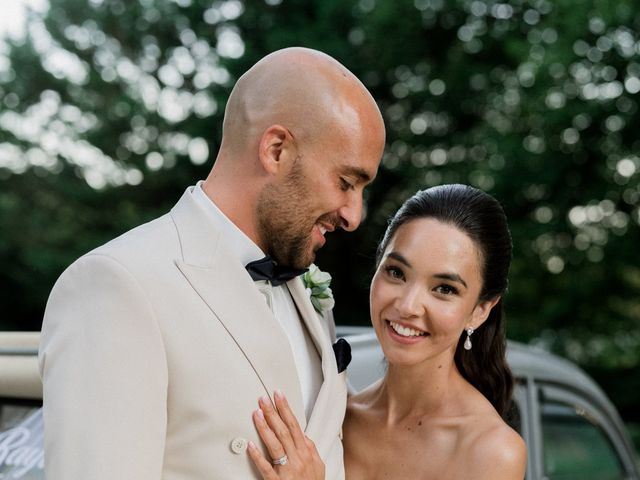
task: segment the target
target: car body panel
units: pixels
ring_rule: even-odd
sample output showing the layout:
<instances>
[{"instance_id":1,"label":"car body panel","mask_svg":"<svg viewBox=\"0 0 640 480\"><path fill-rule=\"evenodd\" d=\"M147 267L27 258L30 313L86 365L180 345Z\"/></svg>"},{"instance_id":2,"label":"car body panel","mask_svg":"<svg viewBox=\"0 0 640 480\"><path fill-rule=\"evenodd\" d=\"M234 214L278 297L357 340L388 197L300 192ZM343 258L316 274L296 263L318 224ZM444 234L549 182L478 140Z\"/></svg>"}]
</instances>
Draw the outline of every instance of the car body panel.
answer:
<instances>
[{"instance_id":1,"label":"car body panel","mask_svg":"<svg viewBox=\"0 0 640 480\"><path fill-rule=\"evenodd\" d=\"M20 399L32 399L36 400L42 398L42 382L39 374L37 354L40 335L39 332L0 332L0 397L4 397Z\"/></svg>"}]
</instances>

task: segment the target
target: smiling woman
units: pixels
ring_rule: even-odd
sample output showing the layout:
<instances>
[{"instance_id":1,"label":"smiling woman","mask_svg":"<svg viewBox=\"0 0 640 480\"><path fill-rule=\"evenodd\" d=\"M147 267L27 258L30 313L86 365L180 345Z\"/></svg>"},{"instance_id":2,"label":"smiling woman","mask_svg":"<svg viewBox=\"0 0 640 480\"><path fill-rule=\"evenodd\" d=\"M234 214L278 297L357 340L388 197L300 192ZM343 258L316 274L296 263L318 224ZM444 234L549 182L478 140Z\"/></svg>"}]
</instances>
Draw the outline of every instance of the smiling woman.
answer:
<instances>
[{"instance_id":1,"label":"smiling woman","mask_svg":"<svg viewBox=\"0 0 640 480\"><path fill-rule=\"evenodd\" d=\"M463 329L477 329L484 321L498 298L478 302L482 281L479 267L481 256L471 239L455 227L434 219L426 218L412 221L397 231L385 251L371 287L371 308L372 320L389 361L394 353L399 355L393 363L418 362L423 354L428 357L439 355L457 344ZM420 350L403 348L408 344L425 344Z\"/></svg>"},{"instance_id":2,"label":"smiling woman","mask_svg":"<svg viewBox=\"0 0 640 480\"><path fill-rule=\"evenodd\" d=\"M436 291L433 295L445 295L449 306L456 305L455 300L462 297L478 301L472 314L476 317L464 325L466 336L460 336L455 347L455 363L461 374L488 398L499 413L504 415L509 403L513 382L505 361L505 341L502 302L502 296L507 288L512 249L511 237L503 209L497 201L482 191L462 185L446 185L422 191L407 200L392 219L377 252L378 271L374 283L387 257L396 258L403 254L394 251L393 245L406 236L406 248L411 248L419 257L414 262L416 267L430 268L440 267L441 271L431 271ZM467 353L471 335L473 335L473 357ZM432 222L420 230L420 222ZM433 310L428 308L427 313L433 314ZM413 230L403 234L404 229Z\"/></svg>"},{"instance_id":3,"label":"smiling woman","mask_svg":"<svg viewBox=\"0 0 640 480\"><path fill-rule=\"evenodd\" d=\"M444 185L419 192L407 200L391 221L378 250L376 272L371 284L370 303L371 321L388 364L388 370L383 378L349 399L344 427L345 467L349 479L372 478L377 475L387 478L441 478L466 479L474 471L474 478L514 480L524 478L526 459L525 447L521 437L503 421L511 405L512 377L506 362L501 299L506 289L511 253L511 240L503 210L497 201L483 192L464 185ZM397 462L397 451L421 453L410 462Z\"/></svg>"},{"instance_id":4,"label":"smiling woman","mask_svg":"<svg viewBox=\"0 0 640 480\"><path fill-rule=\"evenodd\" d=\"M511 255L511 239L502 207L494 198L477 189L462 185L445 185L420 191L406 201L391 221L378 250L377 265L370 292L371 322L389 367L384 377L349 398L343 429L343 437L346 478L352 480L379 478L391 479L430 478L493 480L522 480L526 467L526 448L521 436L504 421L512 404L513 381L505 357L505 341L501 299L506 289ZM248 451L264 478L324 479L313 449L291 417L285 399L276 397L277 414L270 405L260 404L264 415L253 418L257 428L273 459L290 459L292 466L271 466L252 448Z\"/></svg>"}]
</instances>

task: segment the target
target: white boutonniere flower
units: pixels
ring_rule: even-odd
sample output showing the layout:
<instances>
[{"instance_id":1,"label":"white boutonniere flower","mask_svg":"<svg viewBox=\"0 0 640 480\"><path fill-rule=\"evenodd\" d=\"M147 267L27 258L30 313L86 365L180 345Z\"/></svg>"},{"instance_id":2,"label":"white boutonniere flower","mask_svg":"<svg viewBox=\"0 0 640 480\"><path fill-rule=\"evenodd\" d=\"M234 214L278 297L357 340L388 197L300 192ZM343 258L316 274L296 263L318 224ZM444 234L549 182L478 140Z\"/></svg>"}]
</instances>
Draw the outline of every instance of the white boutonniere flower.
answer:
<instances>
[{"instance_id":1,"label":"white boutonniere flower","mask_svg":"<svg viewBox=\"0 0 640 480\"><path fill-rule=\"evenodd\" d=\"M329 273L321 271L315 264L311 264L308 271L302 275L303 281L309 295L312 303L317 312L321 313L332 309L335 304L331 288L329 287L331 280L331 276Z\"/></svg>"}]
</instances>

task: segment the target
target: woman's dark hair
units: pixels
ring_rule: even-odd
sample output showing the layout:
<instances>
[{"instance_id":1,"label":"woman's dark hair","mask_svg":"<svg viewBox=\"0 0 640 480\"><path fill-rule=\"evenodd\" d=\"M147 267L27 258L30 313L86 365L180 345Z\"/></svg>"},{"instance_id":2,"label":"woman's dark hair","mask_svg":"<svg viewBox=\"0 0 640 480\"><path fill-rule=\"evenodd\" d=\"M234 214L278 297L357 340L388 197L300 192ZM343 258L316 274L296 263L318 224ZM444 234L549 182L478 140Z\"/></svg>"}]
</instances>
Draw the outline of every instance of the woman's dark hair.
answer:
<instances>
[{"instance_id":1,"label":"woman's dark hair","mask_svg":"<svg viewBox=\"0 0 640 480\"><path fill-rule=\"evenodd\" d=\"M512 242L505 214L499 202L487 193L466 185L453 184L433 187L418 192L406 201L391 220L377 251L376 266L380 263L385 250L400 226L417 219L431 218L453 226L468 236L480 251L482 284L479 301L491 300L503 295L507 289L512 250ZM466 334L461 335L454 357L456 365L463 377L479 390L492 404L503 419L509 412L513 387L513 379L505 357L506 345L502 299L491 310L486 321L472 335L473 348L469 351L464 350L463 345Z\"/></svg>"}]
</instances>

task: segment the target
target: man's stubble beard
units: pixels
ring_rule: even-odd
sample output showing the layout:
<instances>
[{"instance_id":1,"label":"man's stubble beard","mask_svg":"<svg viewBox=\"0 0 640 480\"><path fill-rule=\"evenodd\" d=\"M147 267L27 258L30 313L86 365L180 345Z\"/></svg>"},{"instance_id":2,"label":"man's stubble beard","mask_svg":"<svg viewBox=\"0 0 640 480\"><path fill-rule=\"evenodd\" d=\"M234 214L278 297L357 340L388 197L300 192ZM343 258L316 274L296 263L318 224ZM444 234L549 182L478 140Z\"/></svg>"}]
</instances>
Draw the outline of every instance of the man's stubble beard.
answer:
<instances>
[{"instance_id":1,"label":"man's stubble beard","mask_svg":"<svg viewBox=\"0 0 640 480\"><path fill-rule=\"evenodd\" d=\"M315 251L311 248L312 232L314 226L318 219L310 218L311 209L306 194L305 182L306 178L302 172L298 157L290 173L281 185L266 185L259 196L257 209L259 233L263 243L267 247L267 252L278 264L303 269L308 267L315 260Z\"/></svg>"}]
</instances>

